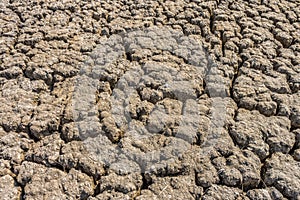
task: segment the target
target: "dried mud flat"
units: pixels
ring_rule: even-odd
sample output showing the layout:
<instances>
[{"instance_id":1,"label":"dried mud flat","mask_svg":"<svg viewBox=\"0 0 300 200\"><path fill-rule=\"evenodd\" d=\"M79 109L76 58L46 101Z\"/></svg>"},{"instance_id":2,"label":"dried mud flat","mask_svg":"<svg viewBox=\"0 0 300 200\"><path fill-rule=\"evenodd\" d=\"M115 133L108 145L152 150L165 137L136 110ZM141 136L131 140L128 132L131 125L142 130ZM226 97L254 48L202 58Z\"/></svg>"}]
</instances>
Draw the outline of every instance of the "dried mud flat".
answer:
<instances>
[{"instance_id":1,"label":"dried mud flat","mask_svg":"<svg viewBox=\"0 0 300 200\"><path fill-rule=\"evenodd\" d=\"M300 2L296 0L253 0L247 1L235 0L204 1L200 0L172 1L105 1L101 2L73 0L54 1L50 0L32 1L0 0L0 199L87 199L91 200L120 199L275 199L300 199ZM94 91L89 92L91 80L97 80ZM133 133L139 134L142 129L146 137L139 140ZM200 48L205 59L198 62ZM128 95L126 88L134 84L132 92ZM146 157L153 152L160 158ZM103 57L105 67L95 67L100 65ZM93 74L87 71L92 66ZM112 60L108 55L117 56ZM135 83L136 77L142 77ZM91 99L86 93L95 97Z\"/></svg>"}]
</instances>

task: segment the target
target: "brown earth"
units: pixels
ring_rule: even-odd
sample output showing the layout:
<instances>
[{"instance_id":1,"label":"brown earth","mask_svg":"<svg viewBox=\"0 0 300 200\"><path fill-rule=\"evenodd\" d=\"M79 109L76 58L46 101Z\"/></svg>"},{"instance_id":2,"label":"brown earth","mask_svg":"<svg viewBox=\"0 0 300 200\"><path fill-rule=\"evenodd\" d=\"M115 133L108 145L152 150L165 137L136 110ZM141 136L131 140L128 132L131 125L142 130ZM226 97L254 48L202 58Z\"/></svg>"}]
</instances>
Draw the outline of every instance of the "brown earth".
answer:
<instances>
[{"instance_id":1,"label":"brown earth","mask_svg":"<svg viewBox=\"0 0 300 200\"><path fill-rule=\"evenodd\" d=\"M0 199L87 199L91 200L120 199L256 199L300 199L300 0L208 0L143 1L139 0L117 1L43 0L0 0ZM152 151L166 157L152 160L148 156ZM139 140L131 134L135 132L146 134L145 138ZM194 55L208 59L201 66ZM125 92L131 83L135 89L129 94ZM135 80L140 77L134 73L143 73L137 85ZM91 80L97 80L96 85L90 88ZM81 110L92 105L93 110ZM111 61L109 55L118 57ZM93 74L87 71L91 65ZM95 98L83 98L85 94ZM194 45L197 40L201 45ZM105 67L100 67L103 60Z\"/></svg>"}]
</instances>

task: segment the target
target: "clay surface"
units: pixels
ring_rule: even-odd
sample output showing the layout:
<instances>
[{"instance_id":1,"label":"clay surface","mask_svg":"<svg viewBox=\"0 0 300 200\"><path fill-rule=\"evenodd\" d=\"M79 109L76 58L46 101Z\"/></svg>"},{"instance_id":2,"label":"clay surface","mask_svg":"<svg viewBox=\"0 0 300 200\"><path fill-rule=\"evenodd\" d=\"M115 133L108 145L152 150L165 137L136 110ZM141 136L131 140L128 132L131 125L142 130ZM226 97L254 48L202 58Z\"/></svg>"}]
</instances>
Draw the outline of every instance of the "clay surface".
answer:
<instances>
[{"instance_id":1,"label":"clay surface","mask_svg":"<svg viewBox=\"0 0 300 200\"><path fill-rule=\"evenodd\" d=\"M107 0L103 1L71 0L0 0L0 199L8 200L75 199L89 200L132 199L140 200L189 199L213 200L233 199L261 200L300 199L300 0L294 0L207 0L146 0Z\"/></svg>"}]
</instances>

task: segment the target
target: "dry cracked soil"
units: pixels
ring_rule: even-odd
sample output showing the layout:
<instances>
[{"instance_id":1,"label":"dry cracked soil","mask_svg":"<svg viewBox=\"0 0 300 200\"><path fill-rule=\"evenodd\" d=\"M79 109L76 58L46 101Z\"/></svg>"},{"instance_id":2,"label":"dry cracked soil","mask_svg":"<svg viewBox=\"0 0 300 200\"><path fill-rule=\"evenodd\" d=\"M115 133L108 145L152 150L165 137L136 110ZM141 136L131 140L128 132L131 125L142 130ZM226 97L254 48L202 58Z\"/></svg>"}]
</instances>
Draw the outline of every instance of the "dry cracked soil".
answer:
<instances>
[{"instance_id":1,"label":"dry cracked soil","mask_svg":"<svg viewBox=\"0 0 300 200\"><path fill-rule=\"evenodd\" d=\"M123 200L186 199L242 199L261 200L300 199L300 0L294 0L135 0L107 0L103 1L81 0L0 0L0 199L7 200L26 199L30 200L53 199Z\"/></svg>"}]
</instances>

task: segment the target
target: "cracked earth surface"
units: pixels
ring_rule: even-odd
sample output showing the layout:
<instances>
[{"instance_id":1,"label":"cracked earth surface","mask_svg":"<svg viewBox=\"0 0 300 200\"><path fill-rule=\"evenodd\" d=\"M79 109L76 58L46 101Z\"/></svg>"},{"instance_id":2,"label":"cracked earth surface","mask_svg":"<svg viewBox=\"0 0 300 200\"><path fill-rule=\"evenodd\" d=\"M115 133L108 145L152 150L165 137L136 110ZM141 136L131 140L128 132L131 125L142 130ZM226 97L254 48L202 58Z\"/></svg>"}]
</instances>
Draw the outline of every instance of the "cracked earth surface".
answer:
<instances>
[{"instance_id":1,"label":"cracked earth surface","mask_svg":"<svg viewBox=\"0 0 300 200\"><path fill-rule=\"evenodd\" d=\"M0 199L87 199L91 200L120 199L256 199L300 199L300 2L296 0L207 0L144 1L140 0L92 1L66 0L61 1L47 0L0 0ZM136 41L135 46L118 50L119 56L116 62L112 62L99 72L94 108L96 112L86 112L82 115L93 116L94 127L82 120L74 108L74 95L80 86L90 83L82 75L84 66L89 65L103 42L122 34ZM164 37L168 39L173 30L184 38L193 38L200 43L213 66L209 73L199 70L193 57L185 58L184 51L176 53L159 41ZM129 122L118 116L123 109L117 109L111 96L126 101L131 126L139 131L148 126L148 131L157 133L140 140L131 139L126 127ZM145 74L134 91L128 97L118 82L123 78L132 84L135 75L130 72L137 65ZM176 134L191 139L181 154L173 156L168 145L177 141ZM143 166L138 160L147 160L147 152L163 151L169 158ZM129 35L137 30L156 30L147 47L147 38ZM93 149L106 153L107 157L99 160L90 155ZM193 49L182 39L182 46L178 49L196 53L200 49ZM126 155L137 160L124 159L127 167L124 171L117 163ZM212 125L219 116L219 109L223 122ZM77 107L83 107L89 99L83 99ZM183 118L189 126L177 126ZM95 141L101 141L100 149L94 145ZM214 145L207 143L215 136ZM169 85L166 79L177 80ZM181 100L183 92L186 98ZM196 132L187 128L193 127ZM97 130L90 132L90 128ZM120 155L120 151L127 152Z\"/></svg>"}]
</instances>

